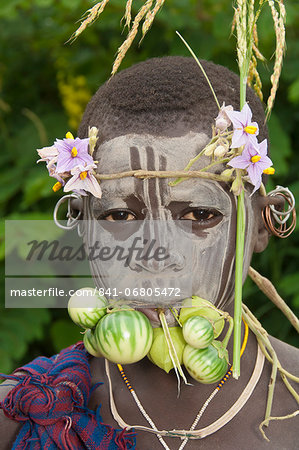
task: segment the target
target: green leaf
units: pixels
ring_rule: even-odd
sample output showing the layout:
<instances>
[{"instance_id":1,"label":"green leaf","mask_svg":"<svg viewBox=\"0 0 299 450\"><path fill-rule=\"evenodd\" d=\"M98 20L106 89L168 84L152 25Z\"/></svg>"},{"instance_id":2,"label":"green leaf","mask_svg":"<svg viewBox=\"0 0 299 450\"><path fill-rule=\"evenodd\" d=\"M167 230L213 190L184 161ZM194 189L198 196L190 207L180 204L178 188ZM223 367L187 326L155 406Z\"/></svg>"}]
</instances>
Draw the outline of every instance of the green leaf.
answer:
<instances>
[{"instance_id":1,"label":"green leaf","mask_svg":"<svg viewBox=\"0 0 299 450\"><path fill-rule=\"evenodd\" d=\"M17 15L17 8L25 2L22 0L9 0L11 1L6 1L2 2L0 10L0 17L7 19L12 19L16 17Z\"/></svg>"},{"instance_id":2,"label":"green leaf","mask_svg":"<svg viewBox=\"0 0 299 450\"><path fill-rule=\"evenodd\" d=\"M52 188L56 181L58 181L53 178L48 176L47 170L43 173L36 173L36 170L34 170L31 175L30 173L25 184L24 194L24 198L22 203L22 207L26 208L31 205L32 205L42 198L50 197L52 196L54 200L54 194Z\"/></svg>"},{"instance_id":3,"label":"green leaf","mask_svg":"<svg viewBox=\"0 0 299 450\"><path fill-rule=\"evenodd\" d=\"M299 273L297 272L298 273L294 273L284 276L284 278L280 281L279 286L279 290L281 290L284 294L285 295L292 295L297 294L298 290L299 282Z\"/></svg>"},{"instance_id":4,"label":"green leaf","mask_svg":"<svg viewBox=\"0 0 299 450\"><path fill-rule=\"evenodd\" d=\"M17 193L21 187L23 182L23 170L20 168L8 168L10 169L1 174L0 183L0 204L4 203L11 199L11 197Z\"/></svg>"},{"instance_id":5,"label":"green leaf","mask_svg":"<svg viewBox=\"0 0 299 450\"><path fill-rule=\"evenodd\" d=\"M17 361L24 357L28 349L29 344L36 339L41 339L44 335L44 325L49 322L50 318L49 310L45 309L1 309L0 322L0 371L8 373L18 364Z\"/></svg>"},{"instance_id":6,"label":"green leaf","mask_svg":"<svg viewBox=\"0 0 299 450\"><path fill-rule=\"evenodd\" d=\"M23 357L27 349L28 341L30 339L25 339L25 337L29 337L30 330L27 335L25 329L25 328L21 326L21 323L16 321L8 321L8 320L1 324L1 330L0 343L2 349L6 350L7 354L12 355L12 359L17 360Z\"/></svg>"},{"instance_id":7,"label":"green leaf","mask_svg":"<svg viewBox=\"0 0 299 450\"><path fill-rule=\"evenodd\" d=\"M281 176L287 174L289 169L288 159L292 153L291 148L290 140L280 121L276 115L272 112L268 125L269 129L270 141L270 154L273 164L277 171L277 175Z\"/></svg>"},{"instance_id":8,"label":"green leaf","mask_svg":"<svg viewBox=\"0 0 299 450\"><path fill-rule=\"evenodd\" d=\"M292 303L293 308L298 308L299 310L299 294L298 294L293 298Z\"/></svg>"},{"instance_id":9,"label":"green leaf","mask_svg":"<svg viewBox=\"0 0 299 450\"><path fill-rule=\"evenodd\" d=\"M291 103L298 104L299 102L299 78L298 78L289 86L288 91L288 99Z\"/></svg>"},{"instance_id":10,"label":"green leaf","mask_svg":"<svg viewBox=\"0 0 299 450\"><path fill-rule=\"evenodd\" d=\"M15 213L7 217L6 223L6 227L10 227L10 220L14 221L11 225L10 231L13 231L13 239L9 239L6 235L6 255L8 255L16 248L21 259L25 260L28 255L28 247L27 243L32 240L33 235L35 240L42 241L46 235L48 240L58 239L64 232L64 231L55 226L52 221L52 217L50 214L34 213L23 214ZM24 226L24 220L30 220L28 227ZM1 225L0 232L3 233L3 229ZM4 237L1 234L0 237Z\"/></svg>"},{"instance_id":11,"label":"green leaf","mask_svg":"<svg viewBox=\"0 0 299 450\"><path fill-rule=\"evenodd\" d=\"M57 352L61 351L62 349L78 342L84 338L80 332L80 328L73 324L70 320L60 319L53 324L50 329L50 334L52 341L54 347Z\"/></svg>"},{"instance_id":12,"label":"green leaf","mask_svg":"<svg viewBox=\"0 0 299 450\"><path fill-rule=\"evenodd\" d=\"M9 374L11 373L14 367L13 362L9 354L1 348L0 349L0 373ZM0 379L0 383L4 381Z\"/></svg>"}]
</instances>

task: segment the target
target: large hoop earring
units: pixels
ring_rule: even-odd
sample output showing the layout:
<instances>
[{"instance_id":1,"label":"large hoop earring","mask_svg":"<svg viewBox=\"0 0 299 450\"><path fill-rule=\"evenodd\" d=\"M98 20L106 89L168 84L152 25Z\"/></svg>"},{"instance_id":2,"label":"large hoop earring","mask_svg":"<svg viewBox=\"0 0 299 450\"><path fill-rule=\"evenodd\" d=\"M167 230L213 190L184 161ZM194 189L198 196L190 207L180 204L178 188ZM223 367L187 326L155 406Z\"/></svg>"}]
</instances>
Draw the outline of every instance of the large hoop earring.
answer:
<instances>
[{"instance_id":1,"label":"large hoop earring","mask_svg":"<svg viewBox=\"0 0 299 450\"><path fill-rule=\"evenodd\" d=\"M271 191L268 195L270 197L275 197L279 196L283 197L285 201L285 205L283 211L277 210L274 205L268 205L264 208L262 212L262 216L265 226L269 233L281 238L285 238L289 236L294 230L296 226L296 220L295 199L291 191L287 188L281 186L277 186L275 190ZM291 226L287 226L287 222L292 214L292 221L290 225Z\"/></svg>"},{"instance_id":2,"label":"large hoop earring","mask_svg":"<svg viewBox=\"0 0 299 450\"><path fill-rule=\"evenodd\" d=\"M72 215L71 200L72 198L79 199L79 201L82 197L79 194L73 193L71 194L66 195L59 199L55 206L53 214L53 218L56 225L60 228L65 230L69 230L73 229L77 226L78 226L80 218L82 214L81 210L78 213L74 218ZM66 202L67 201L68 202L67 209L67 215L66 213L67 221L67 225L62 225L59 221L57 216L58 212L59 209L62 204Z\"/></svg>"}]
</instances>

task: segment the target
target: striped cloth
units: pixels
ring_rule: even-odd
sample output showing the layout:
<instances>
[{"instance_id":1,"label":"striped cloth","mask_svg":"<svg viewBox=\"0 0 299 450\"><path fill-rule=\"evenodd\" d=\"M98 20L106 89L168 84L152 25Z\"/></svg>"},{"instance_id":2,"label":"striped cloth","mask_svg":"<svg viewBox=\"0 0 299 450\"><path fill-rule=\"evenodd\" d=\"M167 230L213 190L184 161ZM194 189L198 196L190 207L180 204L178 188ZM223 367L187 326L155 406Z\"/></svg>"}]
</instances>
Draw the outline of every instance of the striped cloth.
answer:
<instances>
[{"instance_id":1,"label":"striped cloth","mask_svg":"<svg viewBox=\"0 0 299 450\"><path fill-rule=\"evenodd\" d=\"M18 369L11 375L0 374L1 378L14 380L18 382L1 403L0 407L6 416L23 424L13 446L13 450L51 450L58 449L77 450L82 449L95 450L118 450L135 449L136 445L135 433L124 430L116 430L110 426L103 423L100 414L100 405L95 413L87 407L91 391L91 375L88 360L88 355L81 341L75 345L65 349L58 354L50 358L44 357L38 357L28 364ZM13 375L20 370L25 374ZM104 383L98 383L95 388Z\"/></svg>"}]
</instances>

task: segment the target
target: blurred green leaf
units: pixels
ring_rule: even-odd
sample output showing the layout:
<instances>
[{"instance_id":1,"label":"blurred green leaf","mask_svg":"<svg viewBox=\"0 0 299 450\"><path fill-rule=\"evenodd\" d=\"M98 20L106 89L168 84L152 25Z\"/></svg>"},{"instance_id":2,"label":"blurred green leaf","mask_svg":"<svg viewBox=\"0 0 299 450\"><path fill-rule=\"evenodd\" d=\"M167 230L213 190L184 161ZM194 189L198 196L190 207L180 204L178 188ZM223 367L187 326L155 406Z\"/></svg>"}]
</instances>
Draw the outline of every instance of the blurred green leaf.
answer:
<instances>
[{"instance_id":1,"label":"blurred green leaf","mask_svg":"<svg viewBox=\"0 0 299 450\"><path fill-rule=\"evenodd\" d=\"M80 332L79 327L72 323L70 319L61 319L52 324L50 330L50 334L52 341L54 347L57 352L61 351L64 348L76 343L77 342L82 340L83 336Z\"/></svg>"},{"instance_id":2,"label":"blurred green leaf","mask_svg":"<svg viewBox=\"0 0 299 450\"><path fill-rule=\"evenodd\" d=\"M5 354L2 359L0 352L0 372L10 372L16 363L24 356L28 349L29 344L35 339L41 339L44 332L43 328L50 319L49 311L45 309L1 309L0 322L0 351Z\"/></svg>"},{"instance_id":3,"label":"blurred green leaf","mask_svg":"<svg viewBox=\"0 0 299 450\"><path fill-rule=\"evenodd\" d=\"M9 374L15 369L13 360L11 358L8 352L1 348L0 349L0 372L5 374ZM0 379L0 383L4 381Z\"/></svg>"},{"instance_id":4,"label":"blurred green leaf","mask_svg":"<svg viewBox=\"0 0 299 450\"><path fill-rule=\"evenodd\" d=\"M17 15L17 7L21 6L27 3L28 3L28 1L20 0L10 0L12 1L8 1L2 2L0 9L0 17L7 19L14 19Z\"/></svg>"},{"instance_id":5,"label":"blurred green leaf","mask_svg":"<svg viewBox=\"0 0 299 450\"><path fill-rule=\"evenodd\" d=\"M298 104L299 102L299 78L298 78L289 86L288 93L288 98L291 103Z\"/></svg>"},{"instance_id":6,"label":"blurred green leaf","mask_svg":"<svg viewBox=\"0 0 299 450\"><path fill-rule=\"evenodd\" d=\"M299 309L299 294L297 294L293 299L292 304L293 308L295 308Z\"/></svg>"},{"instance_id":7,"label":"blurred green leaf","mask_svg":"<svg viewBox=\"0 0 299 450\"><path fill-rule=\"evenodd\" d=\"M48 173L41 174L34 169L28 179L25 185L24 192L24 198L22 203L22 207L26 208L30 206L40 199L47 197L54 197L52 188L56 181L54 178L48 176Z\"/></svg>"},{"instance_id":8,"label":"blurred green leaf","mask_svg":"<svg viewBox=\"0 0 299 450\"><path fill-rule=\"evenodd\" d=\"M288 173L289 166L288 163L288 159L292 153L289 137L275 113L272 113L268 124L269 129L270 141L270 150L271 158L279 176L282 176Z\"/></svg>"},{"instance_id":9,"label":"blurred green leaf","mask_svg":"<svg viewBox=\"0 0 299 450\"><path fill-rule=\"evenodd\" d=\"M22 168L12 168L2 174L0 180L0 205L10 200L22 186L23 180L23 172Z\"/></svg>"},{"instance_id":10,"label":"blurred green leaf","mask_svg":"<svg viewBox=\"0 0 299 450\"><path fill-rule=\"evenodd\" d=\"M284 276L282 280L281 280L279 284L279 288L284 294L285 295L292 295L297 294L298 290L299 282L299 272L295 273L294 273Z\"/></svg>"}]
</instances>

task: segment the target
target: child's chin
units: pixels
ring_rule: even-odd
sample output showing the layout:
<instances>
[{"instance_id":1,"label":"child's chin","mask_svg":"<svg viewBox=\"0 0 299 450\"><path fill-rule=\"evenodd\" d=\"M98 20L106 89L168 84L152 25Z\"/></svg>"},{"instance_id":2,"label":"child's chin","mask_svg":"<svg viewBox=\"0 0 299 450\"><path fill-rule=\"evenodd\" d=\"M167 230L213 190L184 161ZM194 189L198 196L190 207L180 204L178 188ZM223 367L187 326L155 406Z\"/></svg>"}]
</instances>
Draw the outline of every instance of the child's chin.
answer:
<instances>
[{"instance_id":1,"label":"child's chin","mask_svg":"<svg viewBox=\"0 0 299 450\"><path fill-rule=\"evenodd\" d=\"M159 313L157 309L155 308L138 308L139 311L145 314L150 321L151 324L153 328L161 327L161 323L159 317ZM177 325L177 323L172 313L168 308L164 313L169 327L172 327Z\"/></svg>"}]
</instances>

